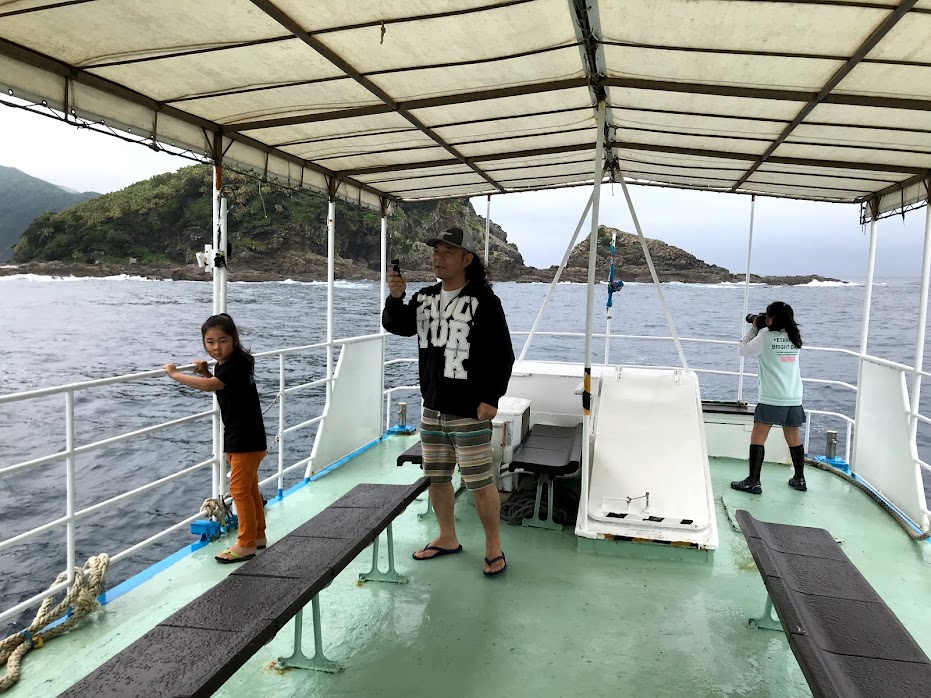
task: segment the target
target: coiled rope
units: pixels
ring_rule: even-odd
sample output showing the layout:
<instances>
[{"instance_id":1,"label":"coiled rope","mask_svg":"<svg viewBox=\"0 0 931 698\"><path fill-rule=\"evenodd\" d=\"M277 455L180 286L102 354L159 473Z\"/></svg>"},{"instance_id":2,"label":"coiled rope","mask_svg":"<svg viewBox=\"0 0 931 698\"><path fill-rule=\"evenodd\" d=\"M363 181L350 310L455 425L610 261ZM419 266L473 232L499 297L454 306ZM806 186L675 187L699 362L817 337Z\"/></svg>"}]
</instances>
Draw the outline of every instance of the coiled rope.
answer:
<instances>
[{"instance_id":1,"label":"coiled rope","mask_svg":"<svg viewBox=\"0 0 931 698\"><path fill-rule=\"evenodd\" d=\"M221 500L214 498L209 498L204 500L200 511L204 513L208 519L214 518L218 521L220 525L226 527L228 519L231 513L230 507L225 498Z\"/></svg>"},{"instance_id":2,"label":"coiled rope","mask_svg":"<svg viewBox=\"0 0 931 698\"><path fill-rule=\"evenodd\" d=\"M534 514L536 494L536 481L531 479L526 479L512 495L506 501L501 503L500 518L511 525L522 525L523 519L532 519ZM575 493L557 480L554 486L554 492L555 506L551 515L551 520L558 524L574 524L578 514L579 498ZM544 486L542 493L540 509L542 516L548 509L548 487Z\"/></svg>"},{"instance_id":3,"label":"coiled rope","mask_svg":"<svg viewBox=\"0 0 931 698\"><path fill-rule=\"evenodd\" d=\"M21 663L25 655L34 648L39 649L48 641L65 633L84 618L98 610L100 605L96 598L103 592L103 582L110 561L109 554L103 553L88 559L82 568L74 567L74 583L66 590L64 598L54 606L54 594L43 601L35 618L27 629L9 636L0 643L0 665L6 664L6 673L0 681L0 693L4 692L17 683L21 674ZM57 576L51 587L67 580L68 574L66 570ZM67 619L49 630L47 626L67 615Z\"/></svg>"}]
</instances>

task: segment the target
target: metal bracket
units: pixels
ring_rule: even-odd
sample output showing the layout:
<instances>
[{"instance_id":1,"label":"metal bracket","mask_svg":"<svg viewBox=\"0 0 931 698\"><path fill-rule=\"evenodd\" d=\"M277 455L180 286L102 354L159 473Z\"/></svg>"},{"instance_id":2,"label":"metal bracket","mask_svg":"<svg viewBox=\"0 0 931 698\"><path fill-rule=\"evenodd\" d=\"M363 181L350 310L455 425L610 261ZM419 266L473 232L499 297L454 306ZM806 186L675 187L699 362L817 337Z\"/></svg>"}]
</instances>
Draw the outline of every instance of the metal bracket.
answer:
<instances>
[{"instance_id":1,"label":"metal bracket","mask_svg":"<svg viewBox=\"0 0 931 698\"><path fill-rule=\"evenodd\" d=\"M279 657L276 665L277 669L293 668L306 669L330 673L339 673L344 668L339 664L326 658L323 653L319 604L319 596L314 596L311 602L313 618L315 652L312 657L308 657L302 652L303 608L295 616L294 646L293 655L285 658Z\"/></svg>"},{"instance_id":2,"label":"metal bracket","mask_svg":"<svg viewBox=\"0 0 931 698\"><path fill-rule=\"evenodd\" d=\"M782 631L783 627L781 622L778 617L773 615L773 606L770 595L767 594L766 602L763 614L758 618L752 618L748 620L749 627L778 631Z\"/></svg>"},{"instance_id":3,"label":"metal bracket","mask_svg":"<svg viewBox=\"0 0 931 698\"><path fill-rule=\"evenodd\" d=\"M373 553L372 568L369 572L360 574L359 578L362 582L375 581L401 584L408 583L409 580L407 576L399 574L395 569L394 564L394 552L392 527L390 523L387 528L388 557L389 565L387 572L381 572L378 567L379 545L379 536L373 542Z\"/></svg>"},{"instance_id":4,"label":"metal bracket","mask_svg":"<svg viewBox=\"0 0 931 698\"><path fill-rule=\"evenodd\" d=\"M433 510L432 505L432 500L431 500L428 491L427 496L427 507L425 511L417 514L417 519L421 520L427 517L431 514Z\"/></svg>"},{"instance_id":5,"label":"metal bracket","mask_svg":"<svg viewBox=\"0 0 931 698\"><path fill-rule=\"evenodd\" d=\"M533 527L554 530L562 530L562 525L555 523L552 519L552 513L554 509L554 482L552 478L548 477L541 477L538 483L535 502L533 519L522 519L522 526L527 527ZM540 512L543 486L544 480L548 485L548 505L545 519L541 519Z\"/></svg>"}]
</instances>

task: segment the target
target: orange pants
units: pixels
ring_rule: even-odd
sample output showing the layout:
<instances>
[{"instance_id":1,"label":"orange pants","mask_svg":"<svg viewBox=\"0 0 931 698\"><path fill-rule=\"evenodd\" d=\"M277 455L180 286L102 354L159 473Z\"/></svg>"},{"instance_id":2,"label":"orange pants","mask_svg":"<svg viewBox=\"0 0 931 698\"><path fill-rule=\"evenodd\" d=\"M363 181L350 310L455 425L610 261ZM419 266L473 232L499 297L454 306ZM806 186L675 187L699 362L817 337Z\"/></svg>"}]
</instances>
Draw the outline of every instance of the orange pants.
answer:
<instances>
[{"instance_id":1,"label":"orange pants","mask_svg":"<svg viewBox=\"0 0 931 698\"><path fill-rule=\"evenodd\" d=\"M256 547L256 540L265 538L266 527L263 503L258 484L258 468L267 451L259 452L233 453L226 454L231 467L230 484L230 492L235 505L239 523L237 544L241 547L249 549Z\"/></svg>"}]
</instances>

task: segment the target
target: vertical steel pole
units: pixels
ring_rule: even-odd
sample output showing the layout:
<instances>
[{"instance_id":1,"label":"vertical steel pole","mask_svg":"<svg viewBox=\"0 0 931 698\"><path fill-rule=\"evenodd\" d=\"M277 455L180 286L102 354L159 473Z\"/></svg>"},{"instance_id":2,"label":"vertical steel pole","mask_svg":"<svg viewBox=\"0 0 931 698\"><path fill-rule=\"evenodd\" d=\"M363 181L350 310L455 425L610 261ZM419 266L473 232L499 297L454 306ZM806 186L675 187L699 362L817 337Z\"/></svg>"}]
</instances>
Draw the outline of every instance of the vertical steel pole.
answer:
<instances>
[{"instance_id":1,"label":"vertical steel pole","mask_svg":"<svg viewBox=\"0 0 931 698\"><path fill-rule=\"evenodd\" d=\"M864 307L863 313L860 346L860 352L861 356L867 354L871 306L875 267L875 262L877 246L877 218L875 212L872 221L871 219L870 232L868 263Z\"/></svg>"},{"instance_id":2,"label":"vertical steel pole","mask_svg":"<svg viewBox=\"0 0 931 698\"><path fill-rule=\"evenodd\" d=\"M591 230L589 240L589 255L588 284L586 304L586 324L583 387L583 423L582 478L579 518L582 523L583 528L587 527L591 458L590 447L592 431L591 398L591 364L594 288L599 220L601 184L604 172L605 122L606 107L604 99L599 99L597 115L597 138L593 180Z\"/></svg>"},{"instance_id":3,"label":"vertical steel pole","mask_svg":"<svg viewBox=\"0 0 931 698\"><path fill-rule=\"evenodd\" d=\"M334 311L335 265L335 194L330 196L328 207L328 229L327 248L328 252L327 273L327 309L326 328L327 336L326 403L328 408L330 401L332 388L333 368L333 360L334 354L333 349L334 331L333 327Z\"/></svg>"},{"instance_id":4,"label":"vertical steel pole","mask_svg":"<svg viewBox=\"0 0 931 698\"><path fill-rule=\"evenodd\" d=\"M922 263L922 271L919 301L918 329L916 342L912 391L910 427L911 438L915 439L917 432L917 417L919 410L925 340L927 319L929 283L931 279L931 200L929 200L926 211L926 221Z\"/></svg>"},{"instance_id":5,"label":"vertical steel pole","mask_svg":"<svg viewBox=\"0 0 931 698\"><path fill-rule=\"evenodd\" d=\"M609 361L610 349L611 327L612 313L612 308L606 308L606 330L604 356L604 365L608 365ZM616 247L617 234L615 231L612 235L611 249L615 251ZM610 289L608 290L609 298L612 298ZM609 284L611 283L611 279L609 277Z\"/></svg>"},{"instance_id":6,"label":"vertical steel pole","mask_svg":"<svg viewBox=\"0 0 931 698\"><path fill-rule=\"evenodd\" d=\"M74 391L70 389L66 391L66 513L67 520L66 529L66 540L67 578L69 586L74 583L74 572L76 564L75 542L76 538L75 505L75 460L74 405Z\"/></svg>"},{"instance_id":7,"label":"vertical steel pole","mask_svg":"<svg viewBox=\"0 0 931 698\"><path fill-rule=\"evenodd\" d=\"M227 215L227 199L221 196L219 202L219 248L226 263L221 269L217 270L217 274L219 279L219 297L218 312L223 313L227 312L228 305L227 301L228 295L228 268L229 260L227 256L228 244Z\"/></svg>"},{"instance_id":8,"label":"vertical steel pole","mask_svg":"<svg viewBox=\"0 0 931 698\"><path fill-rule=\"evenodd\" d=\"M214 488L212 495L221 503L225 494L226 467L224 457L224 439L223 426L216 395L212 394L211 398L214 411L212 429L212 441L214 464L212 482ZM212 197L213 213L213 228L212 234L214 262L217 253L220 249L221 237L221 211L222 161L221 157L222 137L216 136L214 144L214 172ZM223 291L221 287L222 281L220 271L214 263L212 270L213 292L213 315L224 312L222 304Z\"/></svg>"},{"instance_id":9,"label":"vertical steel pole","mask_svg":"<svg viewBox=\"0 0 931 698\"><path fill-rule=\"evenodd\" d=\"M751 195L750 224L749 229L747 255L743 309L740 324L740 328L738 338L743 338L746 323L745 318L749 311L749 300L750 270L752 254L753 235L755 215L755 209L756 195ZM743 393L745 358L742 356L739 357L739 370L737 394L737 402L743 401Z\"/></svg>"},{"instance_id":10,"label":"vertical steel pole","mask_svg":"<svg viewBox=\"0 0 931 698\"><path fill-rule=\"evenodd\" d=\"M387 293L387 230L387 199L381 198L381 227L380 231L381 243L381 265L378 307L383 307L386 301ZM381 374L382 396L384 393L386 380L385 369L386 350L385 345L387 340L386 331L379 320L379 329L382 336L381 345ZM379 403L382 410L386 410L386 402L383 398ZM391 426L386 424L385 431ZM383 414L385 418L387 423L387 415Z\"/></svg>"},{"instance_id":11,"label":"vertical steel pole","mask_svg":"<svg viewBox=\"0 0 931 698\"><path fill-rule=\"evenodd\" d=\"M485 234L484 257L484 262L487 268L489 264L490 242L490 216L491 194L487 195L486 218Z\"/></svg>"},{"instance_id":12,"label":"vertical steel pole","mask_svg":"<svg viewBox=\"0 0 931 698\"><path fill-rule=\"evenodd\" d=\"M221 296L219 271L213 263L217 252L220 248L220 191L222 184L222 166L218 159L214 167L214 173L212 197L213 222L212 229L212 244L214 259L209 260L212 266L213 310L214 315L223 312L220 308Z\"/></svg>"},{"instance_id":13,"label":"vertical steel pole","mask_svg":"<svg viewBox=\"0 0 931 698\"><path fill-rule=\"evenodd\" d=\"M283 477L285 453L285 421L286 417L285 402L286 398L285 391L285 356L283 353L279 355L279 410L278 441L278 497L283 498Z\"/></svg>"}]
</instances>

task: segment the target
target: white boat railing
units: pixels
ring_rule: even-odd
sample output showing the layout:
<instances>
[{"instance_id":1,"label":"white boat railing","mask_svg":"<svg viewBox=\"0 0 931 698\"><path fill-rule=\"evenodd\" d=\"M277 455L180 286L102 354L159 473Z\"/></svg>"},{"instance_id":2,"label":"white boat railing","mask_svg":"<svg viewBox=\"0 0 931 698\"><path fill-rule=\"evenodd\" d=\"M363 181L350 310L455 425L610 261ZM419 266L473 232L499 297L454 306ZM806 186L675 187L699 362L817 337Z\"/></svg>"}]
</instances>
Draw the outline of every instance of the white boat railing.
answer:
<instances>
[{"instance_id":1,"label":"white boat railing","mask_svg":"<svg viewBox=\"0 0 931 698\"><path fill-rule=\"evenodd\" d=\"M213 457L79 510L75 510L75 459L78 455L92 453L108 447L202 420L210 420L216 415L215 408L81 445L75 444L75 395L107 386L130 384L153 378L164 378L165 372L160 369L4 395L0 395L0 406L58 395L65 395L65 417L66 449L57 452L0 468L0 478L58 461L65 461L65 515L37 525L26 531L0 541L0 552L28 541L44 533L64 527L66 532L66 552L68 580L0 612L0 623L7 621L22 611L63 590L73 583L77 527L80 521L133 499L165 484L188 477L204 469L213 469L213 483L219 482L218 470L226 465ZM285 383L286 357L327 349L328 342L254 353L256 361L277 357L279 365L278 422L274 443L278 449L278 468L275 474L261 481L261 486L277 481L279 499L283 493L285 475L308 464L312 457L305 457L290 465L284 464L284 442L287 436L321 423L326 417L326 404L322 414L294 425L286 426L288 398L298 393L323 387L334 380L324 378L289 386ZM111 562L118 562L205 516L198 512L111 556ZM333 341L332 346L337 347L380 338L379 333ZM384 390L389 407L392 393L406 388L401 386ZM188 364L179 368L190 371L194 365ZM409 361L401 359L386 362L391 364Z\"/></svg>"},{"instance_id":2,"label":"white boat railing","mask_svg":"<svg viewBox=\"0 0 931 698\"><path fill-rule=\"evenodd\" d=\"M65 527L67 566L70 573L68 581L34 596L0 613L0 622L4 622L27 608L64 589L73 582L76 532L78 523L100 512L124 503L164 484L181 479L208 468L214 469L214 482L220 482L218 470L225 465L215 458L211 458L79 510L75 510L75 460L78 456L194 422L213 418L216 413L214 408L81 445L75 444L75 394L103 387L137 382L166 375L163 370L153 370L0 396L0 406L57 395L65 395L66 446L64 450L0 468L0 478L61 460L65 461L66 500L65 515L39 525L0 542L0 552L50 531ZM327 341L313 344L254 353L257 360L277 357L279 366L278 407L279 414L275 441L278 449L278 468L275 474L261 481L262 486L277 481L278 497L282 497L285 475L308 465L312 459L310 455L287 466L284 462L284 442L289 435L315 426L326 420L326 404L322 414L290 426L286 426L287 406L295 394L321 388L332 382L333 378L321 378L291 386L286 385L286 357L328 349ZM198 512L111 556L114 562L128 557L203 516ZM805 347L806 351L834 352L869 361L912 375L916 373L912 367L844 349ZM851 433L855 426L854 419L841 413L819 410L808 410L809 414L843 420L846 424L846 462L850 461ZM396 392L417 391L420 386L413 384L388 387L383 390L386 402L386 432L390 426L392 398ZM611 334L610 339L646 341L672 341L673 337ZM805 382L834 386L856 391L855 385L839 380L804 378ZM736 346L738 341L681 337L682 342ZM333 348L380 337L372 334L332 341ZM697 373L739 377L742 373L732 370L694 368ZM537 336L584 338L580 332L537 332ZM396 358L384 362L385 366L417 363L417 358ZM931 419L919 414L915 416L920 423L931 424ZM919 459L919 467L931 473L931 466ZM806 427L805 446L808 451L810 424ZM596 333L595 337L605 338L610 336ZM189 364L181 369L194 368ZM513 335L527 335L525 331Z\"/></svg>"}]
</instances>

